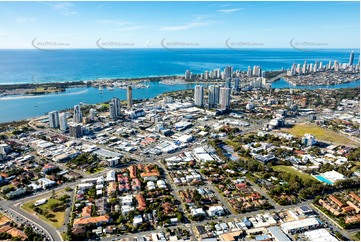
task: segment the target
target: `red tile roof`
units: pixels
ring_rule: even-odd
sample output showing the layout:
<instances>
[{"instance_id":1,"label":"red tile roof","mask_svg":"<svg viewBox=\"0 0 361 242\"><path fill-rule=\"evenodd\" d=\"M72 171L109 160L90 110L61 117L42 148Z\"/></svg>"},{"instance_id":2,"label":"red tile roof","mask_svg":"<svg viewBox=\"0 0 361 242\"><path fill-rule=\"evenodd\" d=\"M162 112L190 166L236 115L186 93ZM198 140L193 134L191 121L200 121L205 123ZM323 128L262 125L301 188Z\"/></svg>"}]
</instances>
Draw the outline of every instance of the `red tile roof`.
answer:
<instances>
[{"instance_id":1,"label":"red tile roof","mask_svg":"<svg viewBox=\"0 0 361 242\"><path fill-rule=\"evenodd\" d=\"M109 222L110 217L107 215L103 215L105 216L100 216L88 218L80 218L74 219L74 225L79 225L84 224L84 225L88 224L105 223Z\"/></svg>"},{"instance_id":2,"label":"red tile roof","mask_svg":"<svg viewBox=\"0 0 361 242\"><path fill-rule=\"evenodd\" d=\"M137 196L136 194L136 198L138 203L138 210L142 211L143 210L146 208L146 205L144 197L140 194L138 194Z\"/></svg>"}]
</instances>

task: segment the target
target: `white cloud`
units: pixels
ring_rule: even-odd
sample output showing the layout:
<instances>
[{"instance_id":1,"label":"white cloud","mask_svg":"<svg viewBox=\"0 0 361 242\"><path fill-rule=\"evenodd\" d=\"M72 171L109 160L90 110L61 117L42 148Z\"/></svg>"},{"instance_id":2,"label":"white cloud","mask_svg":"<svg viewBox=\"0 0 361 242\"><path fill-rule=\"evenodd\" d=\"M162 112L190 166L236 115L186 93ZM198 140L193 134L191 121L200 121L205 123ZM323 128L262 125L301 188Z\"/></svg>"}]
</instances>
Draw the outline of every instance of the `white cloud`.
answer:
<instances>
[{"instance_id":1,"label":"white cloud","mask_svg":"<svg viewBox=\"0 0 361 242\"><path fill-rule=\"evenodd\" d=\"M61 14L65 16L71 16L78 15L78 12L74 10L74 4L69 2L38 2L49 6L53 9L57 11Z\"/></svg>"},{"instance_id":2,"label":"white cloud","mask_svg":"<svg viewBox=\"0 0 361 242\"><path fill-rule=\"evenodd\" d=\"M242 10L244 10L244 8L233 8L231 9L222 9L216 10L219 12L226 13L230 13Z\"/></svg>"},{"instance_id":3,"label":"white cloud","mask_svg":"<svg viewBox=\"0 0 361 242\"><path fill-rule=\"evenodd\" d=\"M145 41L144 46L149 47L154 47L158 45L154 43L150 40L146 40L148 41Z\"/></svg>"},{"instance_id":4,"label":"white cloud","mask_svg":"<svg viewBox=\"0 0 361 242\"><path fill-rule=\"evenodd\" d=\"M141 29L145 29L147 27L145 26L129 26L127 27L123 27L115 29L115 31L132 31Z\"/></svg>"},{"instance_id":5,"label":"white cloud","mask_svg":"<svg viewBox=\"0 0 361 242\"><path fill-rule=\"evenodd\" d=\"M100 24L108 24L112 25L123 26L132 24L132 22L122 20L110 19L100 19L95 21Z\"/></svg>"},{"instance_id":6,"label":"white cloud","mask_svg":"<svg viewBox=\"0 0 361 242\"><path fill-rule=\"evenodd\" d=\"M211 23L209 22L204 21L202 22L198 20L194 20L196 21L189 22L182 25L168 26L160 28L159 30L164 31L173 31L186 30L198 27L205 26L207 26Z\"/></svg>"},{"instance_id":7,"label":"white cloud","mask_svg":"<svg viewBox=\"0 0 361 242\"><path fill-rule=\"evenodd\" d=\"M19 17L16 19L16 22L20 23L35 22L36 22L36 18Z\"/></svg>"},{"instance_id":8,"label":"white cloud","mask_svg":"<svg viewBox=\"0 0 361 242\"><path fill-rule=\"evenodd\" d=\"M337 29L352 28L359 28L359 25L353 24L349 24L351 25L334 25L326 26L322 26L323 29Z\"/></svg>"},{"instance_id":9,"label":"white cloud","mask_svg":"<svg viewBox=\"0 0 361 242\"><path fill-rule=\"evenodd\" d=\"M95 21L98 22L96 23L107 25L115 26L115 28L111 30L116 31L132 31L147 28L147 26L143 25L136 25L136 23L128 21L123 20L111 19L100 19Z\"/></svg>"},{"instance_id":10,"label":"white cloud","mask_svg":"<svg viewBox=\"0 0 361 242\"><path fill-rule=\"evenodd\" d=\"M95 9L98 10L104 7L110 5L108 4L101 4L97 6L96 5Z\"/></svg>"}]
</instances>

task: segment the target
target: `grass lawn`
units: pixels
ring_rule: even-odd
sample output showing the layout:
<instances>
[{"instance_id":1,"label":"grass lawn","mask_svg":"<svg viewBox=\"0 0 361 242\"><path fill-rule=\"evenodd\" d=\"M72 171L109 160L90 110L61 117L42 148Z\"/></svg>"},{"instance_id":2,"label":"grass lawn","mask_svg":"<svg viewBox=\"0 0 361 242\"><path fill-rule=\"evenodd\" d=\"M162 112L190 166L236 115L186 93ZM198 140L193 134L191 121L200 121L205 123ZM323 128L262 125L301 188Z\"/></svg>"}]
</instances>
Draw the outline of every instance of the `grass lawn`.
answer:
<instances>
[{"instance_id":1,"label":"grass lawn","mask_svg":"<svg viewBox=\"0 0 361 242\"><path fill-rule=\"evenodd\" d=\"M8 184L6 185L5 185L1 187L0 188L1 189L5 189L13 187L15 188L13 184Z\"/></svg>"},{"instance_id":2,"label":"grass lawn","mask_svg":"<svg viewBox=\"0 0 361 242\"><path fill-rule=\"evenodd\" d=\"M42 198L46 198L49 200L44 204L37 207L41 208L44 212L46 209L49 213L54 215L55 216L51 218L47 218L43 215L36 213L36 215L43 220L56 228L60 228L63 224L64 223L65 211L66 210L62 211L53 212L50 208L51 204L57 203L61 201L56 198L58 198L66 193L62 192L58 192L55 199L49 197L52 195L50 195L36 199L23 204L21 208L32 214L34 214L35 213L33 209L31 207L36 201L42 199Z\"/></svg>"},{"instance_id":3,"label":"grass lawn","mask_svg":"<svg viewBox=\"0 0 361 242\"><path fill-rule=\"evenodd\" d=\"M44 93L42 92L48 93L52 93L58 91L58 89L56 88L50 88L46 89L43 87L38 87L33 91L31 92L34 93Z\"/></svg>"},{"instance_id":4,"label":"grass lawn","mask_svg":"<svg viewBox=\"0 0 361 242\"><path fill-rule=\"evenodd\" d=\"M360 162L355 162L353 168L352 166L351 171L355 172L356 171L360 169Z\"/></svg>"},{"instance_id":5,"label":"grass lawn","mask_svg":"<svg viewBox=\"0 0 361 242\"><path fill-rule=\"evenodd\" d=\"M240 143L233 141L229 139L228 139L224 141L227 145L232 146L234 148L241 145Z\"/></svg>"},{"instance_id":6,"label":"grass lawn","mask_svg":"<svg viewBox=\"0 0 361 242\"><path fill-rule=\"evenodd\" d=\"M101 106L104 107L109 108L110 104L108 103L102 103Z\"/></svg>"},{"instance_id":7,"label":"grass lawn","mask_svg":"<svg viewBox=\"0 0 361 242\"><path fill-rule=\"evenodd\" d=\"M277 166L272 166L273 170L281 172L285 172L294 174L303 179L303 180L318 181L317 179L310 175L296 170L290 166L280 165L275 165Z\"/></svg>"},{"instance_id":8,"label":"grass lawn","mask_svg":"<svg viewBox=\"0 0 361 242\"><path fill-rule=\"evenodd\" d=\"M98 168L99 167L95 168L93 172L92 173L88 170L87 172L86 170L86 174L94 174L102 171L106 168L102 167Z\"/></svg>"},{"instance_id":9,"label":"grass lawn","mask_svg":"<svg viewBox=\"0 0 361 242\"><path fill-rule=\"evenodd\" d=\"M63 241L67 241L67 239L66 232L62 232L64 233L61 233L61 238L62 236Z\"/></svg>"},{"instance_id":10,"label":"grass lawn","mask_svg":"<svg viewBox=\"0 0 361 242\"><path fill-rule=\"evenodd\" d=\"M357 145L359 144L349 139L345 136L341 134L335 132L318 126L301 124L298 124L293 127L289 129L282 129L283 132L289 133L293 135L298 137L302 137L307 133L314 135L316 139L328 141L335 143L343 144L348 145Z\"/></svg>"}]
</instances>

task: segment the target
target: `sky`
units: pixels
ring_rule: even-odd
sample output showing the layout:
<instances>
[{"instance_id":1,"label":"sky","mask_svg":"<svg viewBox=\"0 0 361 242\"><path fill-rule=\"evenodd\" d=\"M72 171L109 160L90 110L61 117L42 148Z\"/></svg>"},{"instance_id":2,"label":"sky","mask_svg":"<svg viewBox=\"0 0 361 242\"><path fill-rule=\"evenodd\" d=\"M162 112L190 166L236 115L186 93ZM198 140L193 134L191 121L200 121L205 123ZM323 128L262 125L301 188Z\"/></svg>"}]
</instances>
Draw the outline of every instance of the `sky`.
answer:
<instances>
[{"instance_id":1,"label":"sky","mask_svg":"<svg viewBox=\"0 0 361 242\"><path fill-rule=\"evenodd\" d=\"M0 2L0 49L47 48L158 48L164 47L228 48L289 48L293 47L306 48L322 47L327 48L359 48L360 36L360 2L355 2Z\"/></svg>"}]
</instances>

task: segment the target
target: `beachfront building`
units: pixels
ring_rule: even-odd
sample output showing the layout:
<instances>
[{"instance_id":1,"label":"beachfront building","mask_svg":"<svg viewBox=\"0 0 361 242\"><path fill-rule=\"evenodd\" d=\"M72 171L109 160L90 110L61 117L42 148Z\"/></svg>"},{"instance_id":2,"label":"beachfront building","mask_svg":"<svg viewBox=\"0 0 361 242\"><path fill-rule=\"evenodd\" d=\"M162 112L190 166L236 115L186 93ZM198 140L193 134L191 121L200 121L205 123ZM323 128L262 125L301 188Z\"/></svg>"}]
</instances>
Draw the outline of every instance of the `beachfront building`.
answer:
<instances>
[{"instance_id":1,"label":"beachfront building","mask_svg":"<svg viewBox=\"0 0 361 242\"><path fill-rule=\"evenodd\" d=\"M234 89L237 91L240 89L240 79L238 78L235 79Z\"/></svg>"},{"instance_id":2,"label":"beachfront building","mask_svg":"<svg viewBox=\"0 0 361 242\"><path fill-rule=\"evenodd\" d=\"M231 66L226 66L228 67L225 67L222 78L223 80L227 80L232 77L232 73L233 69Z\"/></svg>"},{"instance_id":3,"label":"beachfront building","mask_svg":"<svg viewBox=\"0 0 361 242\"><path fill-rule=\"evenodd\" d=\"M192 73L188 70L186 70L185 75L185 80L187 80L191 79L192 75Z\"/></svg>"},{"instance_id":4,"label":"beachfront building","mask_svg":"<svg viewBox=\"0 0 361 242\"><path fill-rule=\"evenodd\" d=\"M349 66L351 66L353 65L354 58L354 54L353 50L350 54L349 63L348 62Z\"/></svg>"}]
</instances>

